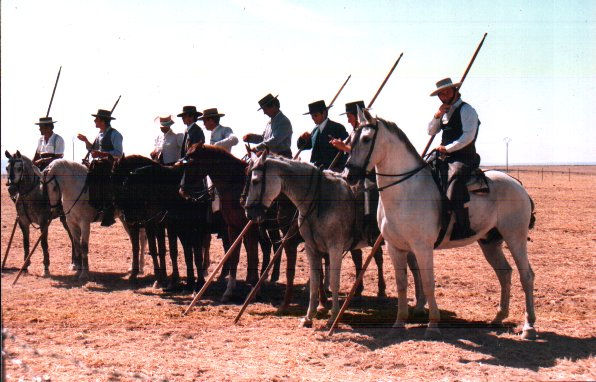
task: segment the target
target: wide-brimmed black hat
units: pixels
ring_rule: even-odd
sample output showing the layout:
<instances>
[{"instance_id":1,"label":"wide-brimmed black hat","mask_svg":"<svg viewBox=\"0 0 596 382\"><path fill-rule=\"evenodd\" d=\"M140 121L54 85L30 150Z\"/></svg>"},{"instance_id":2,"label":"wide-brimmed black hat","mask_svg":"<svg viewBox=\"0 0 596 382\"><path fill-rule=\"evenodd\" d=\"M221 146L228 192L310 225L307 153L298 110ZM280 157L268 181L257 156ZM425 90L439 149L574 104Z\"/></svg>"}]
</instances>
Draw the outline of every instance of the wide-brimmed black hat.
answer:
<instances>
[{"instance_id":1,"label":"wide-brimmed black hat","mask_svg":"<svg viewBox=\"0 0 596 382\"><path fill-rule=\"evenodd\" d=\"M364 102L365 101L359 100L361 101L357 101L346 103L345 106L345 113L341 113L340 115L343 115L348 113L352 114L357 115L357 110L359 106L361 110L367 109L366 108Z\"/></svg>"},{"instance_id":2,"label":"wide-brimmed black hat","mask_svg":"<svg viewBox=\"0 0 596 382\"><path fill-rule=\"evenodd\" d=\"M106 110L102 109L98 109L97 114L90 114L93 116L101 119L108 120L115 120L115 118L111 116L111 111Z\"/></svg>"},{"instance_id":3,"label":"wide-brimmed black hat","mask_svg":"<svg viewBox=\"0 0 596 382\"><path fill-rule=\"evenodd\" d=\"M309 107L309 111L307 113L303 113L303 115L305 115L317 113L321 113L328 110L330 107L328 108L324 100L320 100L309 104L308 107Z\"/></svg>"},{"instance_id":4,"label":"wide-brimmed black hat","mask_svg":"<svg viewBox=\"0 0 596 382\"><path fill-rule=\"evenodd\" d=\"M183 110L179 115L178 113L177 117L181 117L186 114L191 116L193 115L198 117L202 115L202 113L197 111L196 107L194 106L185 106L184 105Z\"/></svg>"},{"instance_id":5,"label":"wide-brimmed black hat","mask_svg":"<svg viewBox=\"0 0 596 382\"><path fill-rule=\"evenodd\" d=\"M50 117L40 117L38 123L34 123L37 125L52 125L58 121L52 121L54 120Z\"/></svg>"},{"instance_id":6,"label":"wide-brimmed black hat","mask_svg":"<svg viewBox=\"0 0 596 382\"><path fill-rule=\"evenodd\" d=\"M273 102L273 100L277 98L278 96L277 94L275 97L270 93L268 94L260 100L258 102L260 106L260 108L256 110L261 110L262 108L267 106Z\"/></svg>"},{"instance_id":7,"label":"wide-brimmed black hat","mask_svg":"<svg viewBox=\"0 0 596 382\"><path fill-rule=\"evenodd\" d=\"M217 108L212 108L208 109L205 109L203 112L202 117L199 118L199 120L203 120L207 118L220 117L225 116L225 114L221 113L218 112Z\"/></svg>"}]
</instances>

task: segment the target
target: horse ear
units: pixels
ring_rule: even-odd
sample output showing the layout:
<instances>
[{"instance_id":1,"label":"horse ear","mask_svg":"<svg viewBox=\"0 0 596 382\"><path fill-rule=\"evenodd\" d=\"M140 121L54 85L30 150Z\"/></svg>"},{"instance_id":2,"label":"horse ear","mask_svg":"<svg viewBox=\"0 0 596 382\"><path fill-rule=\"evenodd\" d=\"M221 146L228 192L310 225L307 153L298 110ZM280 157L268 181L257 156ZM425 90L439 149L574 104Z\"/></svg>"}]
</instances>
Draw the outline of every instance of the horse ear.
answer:
<instances>
[{"instance_id":1,"label":"horse ear","mask_svg":"<svg viewBox=\"0 0 596 382\"><path fill-rule=\"evenodd\" d=\"M15 154L15 157L20 158L21 156L21 154L19 150L17 150Z\"/></svg>"},{"instance_id":2,"label":"horse ear","mask_svg":"<svg viewBox=\"0 0 596 382\"><path fill-rule=\"evenodd\" d=\"M10 153L6 150L5 151L5 156L9 159L13 158L12 157Z\"/></svg>"},{"instance_id":3,"label":"horse ear","mask_svg":"<svg viewBox=\"0 0 596 382\"><path fill-rule=\"evenodd\" d=\"M368 123L368 120L363 110L357 104L357 113L359 125L363 125Z\"/></svg>"}]
</instances>

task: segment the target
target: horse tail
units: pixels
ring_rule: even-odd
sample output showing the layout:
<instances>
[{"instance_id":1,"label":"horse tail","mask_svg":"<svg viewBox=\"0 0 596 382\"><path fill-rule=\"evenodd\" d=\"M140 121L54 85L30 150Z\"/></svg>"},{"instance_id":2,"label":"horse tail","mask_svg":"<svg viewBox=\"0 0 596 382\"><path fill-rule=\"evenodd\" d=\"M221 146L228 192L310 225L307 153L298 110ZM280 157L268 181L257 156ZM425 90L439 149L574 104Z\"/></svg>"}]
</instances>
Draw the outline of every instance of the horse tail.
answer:
<instances>
[{"instance_id":1,"label":"horse tail","mask_svg":"<svg viewBox=\"0 0 596 382\"><path fill-rule=\"evenodd\" d=\"M531 213L529 225L529 229L530 229L534 228L536 220L535 213L535 203L534 203L532 198L529 196L530 201L531 205Z\"/></svg>"}]
</instances>

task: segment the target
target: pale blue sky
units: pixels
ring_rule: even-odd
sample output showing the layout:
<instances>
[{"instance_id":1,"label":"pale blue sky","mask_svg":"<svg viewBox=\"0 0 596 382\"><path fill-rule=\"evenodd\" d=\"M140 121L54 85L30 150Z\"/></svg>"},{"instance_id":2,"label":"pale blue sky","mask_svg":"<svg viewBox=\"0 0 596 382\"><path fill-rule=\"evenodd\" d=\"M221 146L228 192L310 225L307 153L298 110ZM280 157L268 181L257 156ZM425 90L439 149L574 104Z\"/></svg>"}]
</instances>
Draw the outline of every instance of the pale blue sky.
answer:
<instances>
[{"instance_id":1,"label":"pale blue sky","mask_svg":"<svg viewBox=\"0 0 596 382\"><path fill-rule=\"evenodd\" d=\"M91 138L97 134L91 115L99 108L110 108L118 95L123 94L112 125L123 134L125 153L148 154L159 131L153 119L163 113L177 114L185 104L194 104L200 109L215 107L226 114L221 123L233 128L239 137L248 132L262 132L268 117L257 111L257 100L269 92L280 95L282 109L292 122L295 136L314 127L310 116L303 116L309 102L324 98L328 103L348 74L353 75L329 116L347 126L343 104L362 98L367 104L401 51L404 57L375 104L372 113L397 122L421 152L427 140L426 125L440 103L428 95L437 80L449 76L458 81L484 32L489 35L462 89L463 98L475 107L482 122L477 143L484 164L504 164L505 155L504 137L511 137L509 163L595 163L596 134L591 124L596 88L596 1L336 1L332 2L259 0L255 1L26 1L2 0L1 27L2 149L33 154L39 133L34 123L45 114L59 65L64 67L50 116L59 121L55 130L66 139L66 157L72 159L72 139L79 131ZM75 140L75 158L79 161L86 151L82 142ZM180 118L173 129L184 131ZM234 153L243 155L241 144Z\"/></svg>"}]
</instances>

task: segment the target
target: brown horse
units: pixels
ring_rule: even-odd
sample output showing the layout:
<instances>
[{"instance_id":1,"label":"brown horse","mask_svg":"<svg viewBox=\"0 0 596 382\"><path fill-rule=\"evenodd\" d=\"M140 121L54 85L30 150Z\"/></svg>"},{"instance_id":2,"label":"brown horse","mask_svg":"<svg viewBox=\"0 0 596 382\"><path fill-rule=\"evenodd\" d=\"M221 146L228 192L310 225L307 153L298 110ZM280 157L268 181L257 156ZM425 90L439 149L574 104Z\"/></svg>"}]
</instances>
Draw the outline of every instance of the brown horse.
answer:
<instances>
[{"instance_id":1,"label":"brown horse","mask_svg":"<svg viewBox=\"0 0 596 382\"><path fill-rule=\"evenodd\" d=\"M244 209L239 201L245 184L247 163L237 158L230 153L216 146L196 144L189 149L186 156L182 162L186 167L186 176L194 177L198 176L202 177L208 175L214 184L221 199L221 210L223 218L228 227L230 242L234 241L240 232L248 222ZM254 285L258 279L258 243L259 235L258 228L255 224L249 231L244 240L247 257L248 268L247 273L247 282ZM290 303L293 289L297 251L298 237L286 241L284 248L288 260L286 269L287 283L283 303L278 310L285 311ZM224 299L228 299L231 294L236 282L236 274L240 250L238 246L222 270L223 277L229 274L227 290L224 295ZM287 209L281 209L278 219L281 217L285 221L279 225L285 233L292 226L283 223L291 222L293 211L286 219Z\"/></svg>"}]
</instances>

